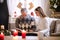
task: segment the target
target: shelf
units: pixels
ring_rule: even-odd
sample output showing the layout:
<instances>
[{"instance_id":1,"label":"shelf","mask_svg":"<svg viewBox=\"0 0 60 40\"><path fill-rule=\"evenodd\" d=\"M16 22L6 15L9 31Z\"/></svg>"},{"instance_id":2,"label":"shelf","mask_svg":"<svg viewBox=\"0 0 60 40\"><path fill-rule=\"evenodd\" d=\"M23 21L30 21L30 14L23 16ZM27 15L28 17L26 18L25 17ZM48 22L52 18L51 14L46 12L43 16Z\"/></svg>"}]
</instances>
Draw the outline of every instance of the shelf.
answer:
<instances>
[{"instance_id":1,"label":"shelf","mask_svg":"<svg viewBox=\"0 0 60 40\"><path fill-rule=\"evenodd\" d=\"M58 12L52 11L51 17L52 16L54 18L60 18L60 12Z\"/></svg>"}]
</instances>

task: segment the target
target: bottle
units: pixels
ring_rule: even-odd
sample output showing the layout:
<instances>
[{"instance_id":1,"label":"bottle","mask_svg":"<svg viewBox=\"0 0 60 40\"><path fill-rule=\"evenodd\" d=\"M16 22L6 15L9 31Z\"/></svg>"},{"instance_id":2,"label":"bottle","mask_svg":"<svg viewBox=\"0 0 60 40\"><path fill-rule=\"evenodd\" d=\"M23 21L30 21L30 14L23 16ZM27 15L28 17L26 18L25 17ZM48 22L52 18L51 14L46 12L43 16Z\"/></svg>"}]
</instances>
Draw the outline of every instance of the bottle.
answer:
<instances>
[{"instance_id":1,"label":"bottle","mask_svg":"<svg viewBox=\"0 0 60 40\"><path fill-rule=\"evenodd\" d=\"M29 24L28 28L28 32L30 32L30 28L31 29Z\"/></svg>"},{"instance_id":2,"label":"bottle","mask_svg":"<svg viewBox=\"0 0 60 40\"><path fill-rule=\"evenodd\" d=\"M24 24L22 24L22 29L24 29Z\"/></svg>"},{"instance_id":3,"label":"bottle","mask_svg":"<svg viewBox=\"0 0 60 40\"><path fill-rule=\"evenodd\" d=\"M21 29L22 25L21 19L20 18L19 25L19 29Z\"/></svg>"},{"instance_id":4,"label":"bottle","mask_svg":"<svg viewBox=\"0 0 60 40\"><path fill-rule=\"evenodd\" d=\"M28 33L28 23L26 23L26 30Z\"/></svg>"},{"instance_id":5,"label":"bottle","mask_svg":"<svg viewBox=\"0 0 60 40\"><path fill-rule=\"evenodd\" d=\"M21 29L21 24L19 24L19 28Z\"/></svg>"},{"instance_id":6,"label":"bottle","mask_svg":"<svg viewBox=\"0 0 60 40\"><path fill-rule=\"evenodd\" d=\"M35 31L36 29L35 21L31 21L31 31Z\"/></svg>"}]
</instances>

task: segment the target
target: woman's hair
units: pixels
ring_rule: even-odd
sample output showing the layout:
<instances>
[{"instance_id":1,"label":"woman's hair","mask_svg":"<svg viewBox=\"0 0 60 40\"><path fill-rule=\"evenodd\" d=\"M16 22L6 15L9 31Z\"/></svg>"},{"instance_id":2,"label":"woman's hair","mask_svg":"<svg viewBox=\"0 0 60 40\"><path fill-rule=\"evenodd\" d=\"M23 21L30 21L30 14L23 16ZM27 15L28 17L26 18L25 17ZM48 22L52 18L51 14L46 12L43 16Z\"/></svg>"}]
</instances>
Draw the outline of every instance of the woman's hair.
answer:
<instances>
[{"instance_id":1,"label":"woman's hair","mask_svg":"<svg viewBox=\"0 0 60 40\"><path fill-rule=\"evenodd\" d=\"M37 11L42 15L39 16L46 17L46 15L45 15L42 8L40 7L38 7L34 10Z\"/></svg>"}]
</instances>

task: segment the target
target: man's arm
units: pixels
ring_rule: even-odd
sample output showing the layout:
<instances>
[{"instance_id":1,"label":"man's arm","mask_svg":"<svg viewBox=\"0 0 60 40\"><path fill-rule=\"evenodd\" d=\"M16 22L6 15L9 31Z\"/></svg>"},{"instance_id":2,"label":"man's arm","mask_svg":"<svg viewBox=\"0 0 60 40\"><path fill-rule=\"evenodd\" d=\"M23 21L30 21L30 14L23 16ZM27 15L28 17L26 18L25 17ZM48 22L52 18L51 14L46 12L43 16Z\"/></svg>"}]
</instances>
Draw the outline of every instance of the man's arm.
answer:
<instances>
[{"instance_id":1,"label":"man's arm","mask_svg":"<svg viewBox=\"0 0 60 40\"><path fill-rule=\"evenodd\" d=\"M18 17L15 22L16 28L19 28L19 25L20 21Z\"/></svg>"}]
</instances>

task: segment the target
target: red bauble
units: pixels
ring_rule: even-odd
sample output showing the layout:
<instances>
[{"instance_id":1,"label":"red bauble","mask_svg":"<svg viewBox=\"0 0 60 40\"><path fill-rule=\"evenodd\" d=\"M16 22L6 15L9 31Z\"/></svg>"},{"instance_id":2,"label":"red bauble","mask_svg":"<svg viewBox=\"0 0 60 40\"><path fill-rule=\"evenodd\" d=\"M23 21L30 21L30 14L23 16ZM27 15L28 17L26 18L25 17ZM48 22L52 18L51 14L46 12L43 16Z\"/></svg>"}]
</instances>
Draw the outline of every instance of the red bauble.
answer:
<instances>
[{"instance_id":1,"label":"red bauble","mask_svg":"<svg viewBox=\"0 0 60 40\"><path fill-rule=\"evenodd\" d=\"M16 17L16 15L13 16Z\"/></svg>"},{"instance_id":2,"label":"red bauble","mask_svg":"<svg viewBox=\"0 0 60 40\"><path fill-rule=\"evenodd\" d=\"M35 13L31 12L31 16L34 16L34 14Z\"/></svg>"}]
</instances>

